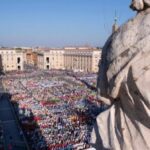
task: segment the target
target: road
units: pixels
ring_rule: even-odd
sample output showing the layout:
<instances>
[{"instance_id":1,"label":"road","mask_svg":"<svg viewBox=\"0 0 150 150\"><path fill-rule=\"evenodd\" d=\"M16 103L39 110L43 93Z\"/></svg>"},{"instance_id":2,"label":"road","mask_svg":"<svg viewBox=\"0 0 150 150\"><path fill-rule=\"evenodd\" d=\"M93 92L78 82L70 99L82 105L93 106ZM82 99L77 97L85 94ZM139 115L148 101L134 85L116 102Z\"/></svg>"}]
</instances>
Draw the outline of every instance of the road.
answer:
<instances>
[{"instance_id":1,"label":"road","mask_svg":"<svg viewBox=\"0 0 150 150\"><path fill-rule=\"evenodd\" d=\"M2 125L4 137L5 149L7 150L10 148L8 148L11 143L12 146L13 147L9 149L13 150L28 150L26 143L23 137L20 136L20 132L21 130L18 123L17 122L14 111L9 99L9 94L5 93L1 83L0 81L0 118Z\"/></svg>"}]
</instances>

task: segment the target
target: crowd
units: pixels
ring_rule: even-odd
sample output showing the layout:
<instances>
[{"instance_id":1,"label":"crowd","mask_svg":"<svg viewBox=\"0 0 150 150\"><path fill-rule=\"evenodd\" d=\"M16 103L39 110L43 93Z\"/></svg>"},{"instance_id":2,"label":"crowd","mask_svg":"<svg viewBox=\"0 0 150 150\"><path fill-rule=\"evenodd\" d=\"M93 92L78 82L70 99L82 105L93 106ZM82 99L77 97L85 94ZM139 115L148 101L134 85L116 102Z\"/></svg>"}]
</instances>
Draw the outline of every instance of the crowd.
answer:
<instances>
[{"instance_id":1,"label":"crowd","mask_svg":"<svg viewBox=\"0 0 150 150\"><path fill-rule=\"evenodd\" d=\"M97 101L96 92L89 89L82 81L84 80L88 83L93 85L91 86L96 86L96 75L92 74L91 75L81 74L70 74L65 72L59 71L31 71L22 73L14 72L9 74L3 78L3 84L6 90L12 95L11 100L14 106L20 123L29 144L33 150L58 150L65 149L69 150L76 149L85 149L90 147L89 143L90 141L90 134L97 114L105 108L102 106L101 102Z\"/></svg>"}]
</instances>

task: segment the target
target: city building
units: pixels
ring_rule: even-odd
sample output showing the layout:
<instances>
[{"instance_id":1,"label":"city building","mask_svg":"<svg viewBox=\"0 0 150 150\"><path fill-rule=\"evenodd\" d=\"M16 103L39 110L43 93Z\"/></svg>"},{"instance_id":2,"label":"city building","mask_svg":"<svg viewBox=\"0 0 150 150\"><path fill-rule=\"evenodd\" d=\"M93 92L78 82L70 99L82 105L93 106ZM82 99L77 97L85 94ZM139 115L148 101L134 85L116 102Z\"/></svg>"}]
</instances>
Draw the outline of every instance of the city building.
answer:
<instances>
[{"instance_id":1,"label":"city building","mask_svg":"<svg viewBox=\"0 0 150 150\"><path fill-rule=\"evenodd\" d=\"M98 65L100 58L101 53L100 49L88 47L77 47L79 48L73 47L66 47L68 48L64 48L64 61L65 69L68 70L72 70L76 72L98 72Z\"/></svg>"},{"instance_id":2,"label":"city building","mask_svg":"<svg viewBox=\"0 0 150 150\"><path fill-rule=\"evenodd\" d=\"M64 50L58 49L52 49L48 50L44 50L37 52L37 67L41 69L64 69Z\"/></svg>"},{"instance_id":3,"label":"city building","mask_svg":"<svg viewBox=\"0 0 150 150\"><path fill-rule=\"evenodd\" d=\"M0 70L5 71L19 70L23 70L24 68L24 64L26 64L36 66L41 69L49 70L52 69L70 70L76 72L98 72L98 65L100 60L101 54L101 50L97 48L87 47L64 47L66 48L48 49L50 48L44 49L24 49L18 48L14 49L2 48L0 50Z\"/></svg>"},{"instance_id":4,"label":"city building","mask_svg":"<svg viewBox=\"0 0 150 150\"><path fill-rule=\"evenodd\" d=\"M24 68L23 52L21 49L14 49L4 48L0 48L0 70L5 72L6 71L21 70L25 69Z\"/></svg>"},{"instance_id":5,"label":"city building","mask_svg":"<svg viewBox=\"0 0 150 150\"><path fill-rule=\"evenodd\" d=\"M25 52L25 63L30 65L37 66L37 53L35 52L31 49L27 49Z\"/></svg>"},{"instance_id":6,"label":"city building","mask_svg":"<svg viewBox=\"0 0 150 150\"><path fill-rule=\"evenodd\" d=\"M37 52L37 67L40 69L45 69L49 70L50 68L50 55L49 51L40 51L42 52Z\"/></svg>"},{"instance_id":7,"label":"city building","mask_svg":"<svg viewBox=\"0 0 150 150\"><path fill-rule=\"evenodd\" d=\"M60 69L64 70L65 69L64 64L64 50L62 49L51 49L50 52L50 57L51 55L50 60L51 64L49 65L51 65L51 69Z\"/></svg>"},{"instance_id":8,"label":"city building","mask_svg":"<svg viewBox=\"0 0 150 150\"><path fill-rule=\"evenodd\" d=\"M101 54L101 50L96 48L86 47L66 47L62 49L51 49L39 50L37 53L37 67L41 69L54 69L71 70L77 72L98 72L98 65L100 60Z\"/></svg>"}]
</instances>

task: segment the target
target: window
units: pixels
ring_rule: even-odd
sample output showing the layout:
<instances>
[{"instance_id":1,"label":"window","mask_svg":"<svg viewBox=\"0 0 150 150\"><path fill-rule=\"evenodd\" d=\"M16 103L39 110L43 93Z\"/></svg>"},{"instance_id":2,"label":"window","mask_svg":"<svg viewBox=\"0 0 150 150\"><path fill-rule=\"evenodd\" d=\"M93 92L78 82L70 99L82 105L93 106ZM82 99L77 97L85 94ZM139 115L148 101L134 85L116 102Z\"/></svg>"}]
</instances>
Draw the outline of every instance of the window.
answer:
<instances>
[{"instance_id":1,"label":"window","mask_svg":"<svg viewBox=\"0 0 150 150\"><path fill-rule=\"evenodd\" d=\"M21 70L21 66L18 66L18 70Z\"/></svg>"},{"instance_id":2,"label":"window","mask_svg":"<svg viewBox=\"0 0 150 150\"><path fill-rule=\"evenodd\" d=\"M17 63L19 64L21 60L19 56L17 59Z\"/></svg>"},{"instance_id":3,"label":"window","mask_svg":"<svg viewBox=\"0 0 150 150\"><path fill-rule=\"evenodd\" d=\"M46 66L47 70L49 70L49 65Z\"/></svg>"},{"instance_id":4,"label":"window","mask_svg":"<svg viewBox=\"0 0 150 150\"><path fill-rule=\"evenodd\" d=\"M46 57L46 62L49 63L49 57Z\"/></svg>"}]
</instances>

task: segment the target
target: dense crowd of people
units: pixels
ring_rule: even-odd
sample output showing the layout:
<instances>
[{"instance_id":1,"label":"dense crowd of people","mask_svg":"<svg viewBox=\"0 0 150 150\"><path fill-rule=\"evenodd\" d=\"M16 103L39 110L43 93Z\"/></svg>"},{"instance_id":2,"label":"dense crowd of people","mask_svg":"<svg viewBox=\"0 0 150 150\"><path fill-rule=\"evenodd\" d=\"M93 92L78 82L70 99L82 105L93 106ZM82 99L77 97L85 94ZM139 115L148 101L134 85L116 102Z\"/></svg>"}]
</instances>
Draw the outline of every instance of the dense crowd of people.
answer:
<instances>
[{"instance_id":1,"label":"dense crowd of people","mask_svg":"<svg viewBox=\"0 0 150 150\"><path fill-rule=\"evenodd\" d=\"M74 73L70 73L62 71L34 71L18 72L12 72L8 74L3 79L3 84L5 88L11 95L11 100L14 106L21 126L27 139L31 149L36 150L42 150L47 149L51 150L70 149L85 149L89 147L90 138L90 134L97 114L105 108L101 106L103 105L97 99L96 92L88 87L90 86L94 87L96 84L96 74Z\"/></svg>"}]
</instances>

